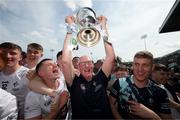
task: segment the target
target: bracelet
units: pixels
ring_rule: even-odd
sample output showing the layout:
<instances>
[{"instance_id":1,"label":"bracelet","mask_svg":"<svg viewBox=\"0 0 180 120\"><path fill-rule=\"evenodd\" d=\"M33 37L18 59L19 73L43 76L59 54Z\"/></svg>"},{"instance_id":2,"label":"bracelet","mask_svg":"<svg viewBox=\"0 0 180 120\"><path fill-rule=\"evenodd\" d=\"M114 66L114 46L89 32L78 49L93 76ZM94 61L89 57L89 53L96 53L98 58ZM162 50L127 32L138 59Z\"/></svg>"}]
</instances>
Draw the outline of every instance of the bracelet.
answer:
<instances>
[{"instance_id":1,"label":"bracelet","mask_svg":"<svg viewBox=\"0 0 180 120\"><path fill-rule=\"evenodd\" d=\"M66 26L66 29L68 34L72 34L72 33L77 31L76 28L76 24L74 23L71 24Z\"/></svg>"},{"instance_id":2,"label":"bracelet","mask_svg":"<svg viewBox=\"0 0 180 120\"><path fill-rule=\"evenodd\" d=\"M67 32L66 34L73 34L71 32Z\"/></svg>"},{"instance_id":3,"label":"bracelet","mask_svg":"<svg viewBox=\"0 0 180 120\"><path fill-rule=\"evenodd\" d=\"M108 40L108 36L106 35L104 36L103 37L103 41L108 44L112 46L112 42L111 44Z\"/></svg>"},{"instance_id":4,"label":"bracelet","mask_svg":"<svg viewBox=\"0 0 180 120\"><path fill-rule=\"evenodd\" d=\"M103 35L103 40L106 41L108 41L108 36L106 34L104 37Z\"/></svg>"}]
</instances>

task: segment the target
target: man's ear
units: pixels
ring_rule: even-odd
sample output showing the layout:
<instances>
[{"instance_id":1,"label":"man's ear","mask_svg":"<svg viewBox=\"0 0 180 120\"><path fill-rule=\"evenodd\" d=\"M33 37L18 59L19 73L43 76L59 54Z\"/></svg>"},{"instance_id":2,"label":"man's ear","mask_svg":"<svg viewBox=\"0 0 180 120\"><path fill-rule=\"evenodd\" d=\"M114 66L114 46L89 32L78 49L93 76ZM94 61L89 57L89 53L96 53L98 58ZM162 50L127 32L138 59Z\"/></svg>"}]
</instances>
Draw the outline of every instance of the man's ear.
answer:
<instances>
[{"instance_id":1,"label":"man's ear","mask_svg":"<svg viewBox=\"0 0 180 120\"><path fill-rule=\"evenodd\" d=\"M4 69L5 64L3 59L1 55L0 60L0 71L3 67Z\"/></svg>"},{"instance_id":2,"label":"man's ear","mask_svg":"<svg viewBox=\"0 0 180 120\"><path fill-rule=\"evenodd\" d=\"M155 64L153 64L152 68L152 72L153 70L154 72Z\"/></svg>"},{"instance_id":3,"label":"man's ear","mask_svg":"<svg viewBox=\"0 0 180 120\"><path fill-rule=\"evenodd\" d=\"M22 57L24 56L20 55L19 60L20 61L24 58Z\"/></svg>"},{"instance_id":4,"label":"man's ear","mask_svg":"<svg viewBox=\"0 0 180 120\"><path fill-rule=\"evenodd\" d=\"M40 77L44 75L44 71L43 73L40 69L38 72L38 74Z\"/></svg>"},{"instance_id":5,"label":"man's ear","mask_svg":"<svg viewBox=\"0 0 180 120\"><path fill-rule=\"evenodd\" d=\"M44 53L43 55L43 51L41 54L41 57L43 57Z\"/></svg>"}]
</instances>

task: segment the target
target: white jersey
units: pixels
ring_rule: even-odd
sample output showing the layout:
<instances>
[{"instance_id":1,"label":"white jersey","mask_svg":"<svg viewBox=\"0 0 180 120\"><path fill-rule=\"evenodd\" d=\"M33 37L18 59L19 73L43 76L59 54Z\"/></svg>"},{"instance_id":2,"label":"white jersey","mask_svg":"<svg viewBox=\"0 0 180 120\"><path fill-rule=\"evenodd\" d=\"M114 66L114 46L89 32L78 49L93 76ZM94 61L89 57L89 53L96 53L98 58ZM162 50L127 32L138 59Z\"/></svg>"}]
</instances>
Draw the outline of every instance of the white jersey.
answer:
<instances>
[{"instance_id":1,"label":"white jersey","mask_svg":"<svg viewBox=\"0 0 180 120\"><path fill-rule=\"evenodd\" d=\"M24 118L27 119L35 117L40 116L40 115L45 116L50 112L50 108L52 100L52 96L51 98L50 96L37 93L36 93L32 91L30 92L29 92L26 98L25 105L25 111L24 116L25 114ZM62 93L63 91L67 91L67 88L64 80L58 80L60 84L57 90L56 90L58 93L58 95Z\"/></svg>"},{"instance_id":2,"label":"white jersey","mask_svg":"<svg viewBox=\"0 0 180 120\"><path fill-rule=\"evenodd\" d=\"M172 116L172 118L176 120L180 119L180 115L179 111L175 108L174 107L170 107L171 112ZM166 90L167 93L169 98L172 100L174 99L172 95L169 91L169 90L164 87L164 85L161 85L162 88Z\"/></svg>"},{"instance_id":3,"label":"white jersey","mask_svg":"<svg viewBox=\"0 0 180 120\"><path fill-rule=\"evenodd\" d=\"M20 112L19 114L20 116L23 115L24 111L24 105L26 96L29 90L27 86L28 82L28 79L26 77L27 72L29 69L22 66L12 74L10 75L6 75L2 72L0 72L0 88L1 88L12 94L16 96L18 105L19 112Z\"/></svg>"},{"instance_id":4,"label":"white jersey","mask_svg":"<svg viewBox=\"0 0 180 120\"><path fill-rule=\"evenodd\" d=\"M9 93L5 91L0 88L0 120L16 120L17 118L18 113L17 106L16 97Z\"/></svg>"},{"instance_id":5,"label":"white jersey","mask_svg":"<svg viewBox=\"0 0 180 120\"><path fill-rule=\"evenodd\" d=\"M27 68L30 70L35 70L36 68L36 66L35 66L32 68L28 68L28 65L26 64L23 66Z\"/></svg>"}]
</instances>

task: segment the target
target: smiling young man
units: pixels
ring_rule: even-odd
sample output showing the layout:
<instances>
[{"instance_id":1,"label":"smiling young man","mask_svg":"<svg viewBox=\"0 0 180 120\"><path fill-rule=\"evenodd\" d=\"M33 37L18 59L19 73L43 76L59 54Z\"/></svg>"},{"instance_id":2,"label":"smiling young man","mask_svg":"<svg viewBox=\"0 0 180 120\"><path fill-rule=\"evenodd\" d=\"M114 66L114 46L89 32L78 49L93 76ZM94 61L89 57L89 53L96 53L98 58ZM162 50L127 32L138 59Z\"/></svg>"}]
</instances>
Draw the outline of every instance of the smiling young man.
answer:
<instances>
[{"instance_id":1,"label":"smiling young man","mask_svg":"<svg viewBox=\"0 0 180 120\"><path fill-rule=\"evenodd\" d=\"M14 43L6 42L5 42L1 44L1 48L4 53L6 53L5 56L6 60L5 65L4 67L0 73L0 87L8 92L9 92L15 96L16 96L17 100L19 113L17 114L19 115L18 117L19 119L23 119L24 115L24 106L25 98L29 90L27 86L28 82L26 75L29 69L24 67L20 65L19 66L19 62L22 58L21 54L22 50L20 46Z\"/></svg>"},{"instance_id":2,"label":"smiling young man","mask_svg":"<svg viewBox=\"0 0 180 120\"><path fill-rule=\"evenodd\" d=\"M27 64L25 66L30 69L35 69L36 66L42 57L43 55L43 47L39 44L35 43L31 43L27 45L27 55L26 62Z\"/></svg>"},{"instance_id":3,"label":"smiling young man","mask_svg":"<svg viewBox=\"0 0 180 120\"><path fill-rule=\"evenodd\" d=\"M70 93L72 109L72 118L75 119L108 119L112 118L112 116L106 90L108 82L108 78L111 73L112 68L115 57L115 55L112 44L107 41L107 39L104 39L104 45L105 49L106 57L103 63L101 70L95 75L93 72L94 65L92 59L88 56L81 56L79 61L78 68L79 72L80 70L80 76L76 75L74 65L73 67L72 58L72 51L68 45L68 44L72 37L72 35L71 31L68 31L65 38L63 49L63 54L62 58L63 62L63 73ZM104 29L107 33L106 22L106 18L103 16L99 16L98 19L103 30ZM74 22L74 18L71 16L67 16L66 18L66 22L71 26Z\"/></svg>"},{"instance_id":4,"label":"smiling young man","mask_svg":"<svg viewBox=\"0 0 180 120\"><path fill-rule=\"evenodd\" d=\"M0 107L1 105L0 110L0 118L1 120L12 119L17 119L18 114L17 105L17 101L15 96L0 88ZM1 43L0 46L0 71L4 68L5 64L5 53L6 55L5 50L4 52L2 46L1 48Z\"/></svg>"},{"instance_id":5,"label":"smiling young man","mask_svg":"<svg viewBox=\"0 0 180 120\"><path fill-rule=\"evenodd\" d=\"M121 78L114 83L111 90L110 97L109 97L113 114L115 118L132 119L171 119L171 114L170 109L169 102L166 91L161 88L153 82L152 81L148 79L150 74L151 74L153 65L153 56L150 52L146 51L140 51L135 54L133 62L133 75L129 77L123 78Z\"/></svg>"}]
</instances>

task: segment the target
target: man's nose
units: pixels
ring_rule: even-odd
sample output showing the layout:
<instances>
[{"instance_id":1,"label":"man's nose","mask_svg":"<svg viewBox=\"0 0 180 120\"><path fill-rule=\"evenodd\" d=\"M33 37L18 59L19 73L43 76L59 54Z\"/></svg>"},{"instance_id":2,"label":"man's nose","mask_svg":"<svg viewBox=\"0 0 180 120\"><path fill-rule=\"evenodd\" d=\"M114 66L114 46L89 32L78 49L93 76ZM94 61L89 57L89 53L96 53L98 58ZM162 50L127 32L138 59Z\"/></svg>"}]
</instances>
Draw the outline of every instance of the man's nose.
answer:
<instances>
[{"instance_id":1,"label":"man's nose","mask_svg":"<svg viewBox=\"0 0 180 120\"><path fill-rule=\"evenodd\" d=\"M138 68L138 71L143 71L143 66L140 65Z\"/></svg>"},{"instance_id":2,"label":"man's nose","mask_svg":"<svg viewBox=\"0 0 180 120\"><path fill-rule=\"evenodd\" d=\"M7 59L9 57L11 57L11 55L8 51L6 54Z\"/></svg>"},{"instance_id":3,"label":"man's nose","mask_svg":"<svg viewBox=\"0 0 180 120\"><path fill-rule=\"evenodd\" d=\"M58 64L55 62L54 61L53 67L58 67Z\"/></svg>"}]
</instances>

